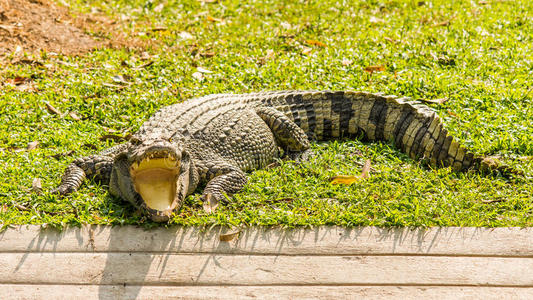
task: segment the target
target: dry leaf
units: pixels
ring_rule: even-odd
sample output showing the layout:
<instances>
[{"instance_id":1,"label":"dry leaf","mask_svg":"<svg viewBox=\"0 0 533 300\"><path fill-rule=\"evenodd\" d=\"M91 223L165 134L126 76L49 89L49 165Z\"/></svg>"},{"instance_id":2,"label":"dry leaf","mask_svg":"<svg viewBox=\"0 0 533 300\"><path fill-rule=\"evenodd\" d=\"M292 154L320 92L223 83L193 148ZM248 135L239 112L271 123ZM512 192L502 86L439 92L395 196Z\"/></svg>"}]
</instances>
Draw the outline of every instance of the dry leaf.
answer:
<instances>
[{"instance_id":1,"label":"dry leaf","mask_svg":"<svg viewBox=\"0 0 533 300\"><path fill-rule=\"evenodd\" d=\"M360 178L367 178L369 177L369 173L371 168L371 160L369 159L367 159L362 169L362 174L361 172Z\"/></svg>"},{"instance_id":2,"label":"dry leaf","mask_svg":"<svg viewBox=\"0 0 533 300\"><path fill-rule=\"evenodd\" d=\"M447 111L450 115L454 117L458 117L457 114L456 114L450 110L447 110Z\"/></svg>"},{"instance_id":3,"label":"dry leaf","mask_svg":"<svg viewBox=\"0 0 533 300\"><path fill-rule=\"evenodd\" d=\"M149 66L153 64L154 63L153 61L149 61L145 63L138 66L132 69L136 70L139 70Z\"/></svg>"},{"instance_id":4,"label":"dry leaf","mask_svg":"<svg viewBox=\"0 0 533 300\"><path fill-rule=\"evenodd\" d=\"M355 182L360 179L358 176L344 175L337 175L330 179L330 183L333 184L342 184L349 185Z\"/></svg>"},{"instance_id":5,"label":"dry leaf","mask_svg":"<svg viewBox=\"0 0 533 300\"><path fill-rule=\"evenodd\" d=\"M205 74L209 74L213 73L213 72L202 67L197 67L197 71Z\"/></svg>"},{"instance_id":6,"label":"dry leaf","mask_svg":"<svg viewBox=\"0 0 533 300\"><path fill-rule=\"evenodd\" d=\"M195 38L189 33L184 31L180 33L179 32L179 37L184 40L187 40Z\"/></svg>"},{"instance_id":7,"label":"dry leaf","mask_svg":"<svg viewBox=\"0 0 533 300\"><path fill-rule=\"evenodd\" d=\"M8 78L6 82L9 84L16 85L20 85L27 82L31 81L31 78L26 77L22 77L18 76L17 77L9 79Z\"/></svg>"},{"instance_id":8,"label":"dry leaf","mask_svg":"<svg viewBox=\"0 0 533 300\"><path fill-rule=\"evenodd\" d=\"M41 180L40 178L34 178L32 182L32 191L35 193L41 193L42 189L42 185Z\"/></svg>"},{"instance_id":9,"label":"dry leaf","mask_svg":"<svg viewBox=\"0 0 533 300\"><path fill-rule=\"evenodd\" d=\"M371 65L373 66L368 66L364 68L364 71L371 73L385 71L385 66L381 65Z\"/></svg>"},{"instance_id":10,"label":"dry leaf","mask_svg":"<svg viewBox=\"0 0 533 300\"><path fill-rule=\"evenodd\" d=\"M160 31L164 31L168 29L168 27L164 26L158 26L151 28L151 31L155 31L153 32Z\"/></svg>"},{"instance_id":11,"label":"dry leaf","mask_svg":"<svg viewBox=\"0 0 533 300\"><path fill-rule=\"evenodd\" d=\"M342 60L342 65L345 66L351 65L353 62L353 60L345 59Z\"/></svg>"},{"instance_id":12,"label":"dry leaf","mask_svg":"<svg viewBox=\"0 0 533 300\"><path fill-rule=\"evenodd\" d=\"M125 137L117 135L111 134L107 134L102 136L98 139L101 141L112 140L116 142L119 142L128 140L131 136L129 135L125 136Z\"/></svg>"},{"instance_id":13,"label":"dry leaf","mask_svg":"<svg viewBox=\"0 0 533 300\"><path fill-rule=\"evenodd\" d=\"M54 159L59 159L63 157L67 157L72 155L75 151L74 150L70 150L70 151L64 153L60 153L52 155L51 157L56 158Z\"/></svg>"},{"instance_id":14,"label":"dry leaf","mask_svg":"<svg viewBox=\"0 0 533 300\"><path fill-rule=\"evenodd\" d=\"M379 23L383 23L385 21L382 19L378 18L374 16L372 16L369 18L369 22L375 24Z\"/></svg>"},{"instance_id":15,"label":"dry leaf","mask_svg":"<svg viewBox=\"0 0 533 300\"><path fill-rule=\"evenodd\" d=\"M89 143L85 143L83 146L83 147L88 148L93 150L97 150L98 149L96 145Z\"/></svg>"},{"instance_id":16,"label":"dry leaf","mask_svg":"<svg viewBox=\"0 0 533 300\"><path fill-rule=\"evenodd\" d=\"M326 47L328 46L324 43L316 40L307 40L306 42L307 44L316 46L321 47Z\"/></svg>"},{"instance_id":17,"label":"dry leaf","mask_svg":"<svg viewBox=\"0 0 533 300\"><path fill-rule=\"evenodd\" d=\"M37 148L39 144L39 141L33 141L29 143L28 144L26 150L29 151L31 151Z\"/></svg>"},{"instance_id":18,"label":"dry leaf","mask_svg":"<svg viewBox=\"0 0 533 300\"><path fill-rule=\"evenodd\" d=\"M350 185L359 180L362 179L368 178L371 169L371 160L367 159L363 167L360 175L358 176L346 175L338 175L331 178L330 181L331 184L341 184Z\"/></svg>"},{"instance_id":19,"label":"dry leaf","mask_svg":"<svg viewBox=\"0 0 533 300\"><path fill-rule=\"evenodd\" d=\"M225 234L221 234L219 237L220 241L228 242L233 240L236 239L240 235L241 231L240 230L238 231L230 232Z\"/></svg>"},{"instance_id":20,"label":"dry leaf","mask_svg":"<svg viewBox=\"0 0 533 300\"><path fill-rule=\"evenodd\" d=\"M384 37L384 40L390 42L390 43L394 43L395 44L400 42L396 40L388 37Z\"/></svg>"},{"instance_id":21,"label":"dry leaf","mask_svg":"<svg viewBox=\"0 0 533 300\"><path fill-rule=\"evenodd\" d=\"M417 99L420 101L430 103L438 104L442 104L448 101L450 99L448 98L439 98L437 99Z\"/></svg>"},{"instance_id":22,"label":"dry leaf","mask_svg":"<svg viewBox=\"0 0 533 300\"><path fill-rule=\"evenodd\" d=\"M194 72L192 75L192 77L200 81L202 81L204 78L203 74L200 72Z\"/></svg>"},{"instance_id":23,"label":"dry leaf","mask_svg":"<svg viewBox=\"0 0 533 300\"><path fill-rule=\"evenodd\" d=\"M72 111L67 114L72 118L72 119L78 121L82 119L74 112Z\"/></svg>"},{"instance_id":24,"label":"dry leaf","mask_svg":"<svg viewBox=\"0 0 533 300\"><path fill-rule=\"evenodd\" d=\"M304 47L302 51L302 54L306 55L310 55L313 49L308 47Z\"/></svg>"},{"instance_id":25,"label":"dry leaf","mask_svg":"<svg viewBox=\"0 0 533 300\"><path fill-rule=\"evenodd\" d=\"M203 203L203 208L205 212L209 214L215 212L215 211L218 206L218 201L211 195L213 194L208 193L206 196L206 198Z\"/></svg>"},{"instance_id":26,"label":"dry leaf","mask_svg":"<svg viewBox=\"0 0 533 300\"><path fill-rule=\"evenodd\" d=\"M486 204L495 203L503 202L506 200L502 198L498 198L500 199L488 200L481 200L481 202Z\"/></svg>"},{"instance_id":27,"label":"dry leaf","mask_svg":"<svg viewBox=\"0 0 533 300\"><path fill-rule=\"evenodd\" d=\"M149 53L145 51L146 52L142 52L140 58L142 60L147 60L152 58L152 57Z\"/></svg>"},{"instance_id":28,"label":"dry leaf","mask_svg":"<svg viewBox=\"0 0 533 300\"><path fill-rule=\"evenodd\" d=\"M62 113L57 109L49 103L47 101L45 104L47 109L49 113L56 115L62 115Z\"/></svg>"},{"instance_id":29,"label":"dry leaf","mask_svg":"<svg viewBox=\"0 0 533 300\"><path fill-rule=\"evenodd\" d=\"M4 203L0 208L0 213L4 213L8 211L8 207L7 204Z\"/></svg>"},{"instance_id":30,"label":"dry leaf","mask_svg":"<svg viewBox=\"0 0 533 300\"><path fill-rule=\"evenodd\" d=\"M152 10L155 12L160 12L162 11L164 7L164 3L162 3L158 5Z\"/></svg>"},{"instance_id":31,"label":"dry leaf","mask_svg":"<svg viewBox=\"0 0 533 300\"><path fill-rule=\"evenodd\" d=\"M213 22L223 22L223 19L219 18L215 18L211 16L207 15L206 18L208 21Z\"/></svg>"},{"instance_id":32,"label":"dry leaf","mask_svg":"<svg viewBox=\"0 0 533 300\"><path fill-rule=\"evenodd\" d=\"M118 90L124 89L127 86L123 85L119 85L108 83L102 83L103 86L117 89Z\"/></svg>"},{"instance_id":33,"label":"dry leaf","mask_svg":"<svg viewBox=\"0 0 533 300\"><path fill-rule=\"evenodd\" d=\"M274 58L275 54L274 50L270 49L269 48L266 52L266 54L264 58L266 59L270 59Z\"/></svg>"},{"instance_id":34,"label":"dry leaf","mask_svg":"<svg viewBox=\"0 0 533 300\"><path fill-rule=\"evenodd\" d=\"M130 82L129 82L123 77L125 76L119 75L114 75L116 76L112 76L113 81L119 83L123 84L127 84L128 85L132 83Z\"/></svg>"},{"instance_id":35,"label":"dry leaf","mask_svg":"<svg viewBox=\"0 0 533 300\"><path fill-rule=\"evenodd\" d=\"M200 56L208 58L215 56L215 52L211 52L213 51L209 52L203 52L199 53Z\"/></svg>"},{"instance_id":36,"label":"dry leaf","mask_svg":"<svg viewBox=\"0 0 533 300\"><path fill-rule=\"evenodd\" d=\"M432 27L437 27L446 26L450 25L452 20L455 19L456 16L454 16L452 17L448 20L433 24Z\"/></svg>"},{"instance_id":37,"label":"dry leaf","mask_svg":"<svg viewBox=\"0 0 533 300\"><path fill-rule=\"evenodd\" d=\"M21 211L28 211L30 210L26 207L22 205L18 204L13 204L14 207Z\"/></svg>"}]
</instances>

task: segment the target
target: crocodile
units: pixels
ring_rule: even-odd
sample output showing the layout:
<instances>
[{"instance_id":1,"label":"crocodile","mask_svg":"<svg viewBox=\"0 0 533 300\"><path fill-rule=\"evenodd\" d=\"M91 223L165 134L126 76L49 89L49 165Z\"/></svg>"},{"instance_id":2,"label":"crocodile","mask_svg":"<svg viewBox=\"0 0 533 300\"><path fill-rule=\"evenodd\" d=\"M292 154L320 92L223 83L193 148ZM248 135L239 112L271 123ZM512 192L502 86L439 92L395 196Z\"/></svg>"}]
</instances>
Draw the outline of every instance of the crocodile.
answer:
<instances>
[{"instance_id":1,"label":"crocodile","mask_svg":"<svg viewBox=\"0 0 533 300\"><path fill-rule=\"evenodd\" d=\"M476 155L461 145L449 135L438 115L429 107L405 97L353 91L280 91L243 94L214 94L163 107L147 120L127 142L105 150L95 155L75 159L66 169L59 186L51 192L67 195L77 190L86 178L98 180L109 187L110 194L128 201L146 213L154 222L167 222L171 215L180 208L186 196L203 187L201 200L212 208L243 188L247 181L246 172L267 166L278 158L288 155L296 159L306 156L310 151L310 140L323 141L339 139L359 139L390 142L412 158L423 160L436 167L451 167L454 171L481 170L491 170L509 172L509 168L501 165L486 157Z\"/></svg>"}]
</instances>

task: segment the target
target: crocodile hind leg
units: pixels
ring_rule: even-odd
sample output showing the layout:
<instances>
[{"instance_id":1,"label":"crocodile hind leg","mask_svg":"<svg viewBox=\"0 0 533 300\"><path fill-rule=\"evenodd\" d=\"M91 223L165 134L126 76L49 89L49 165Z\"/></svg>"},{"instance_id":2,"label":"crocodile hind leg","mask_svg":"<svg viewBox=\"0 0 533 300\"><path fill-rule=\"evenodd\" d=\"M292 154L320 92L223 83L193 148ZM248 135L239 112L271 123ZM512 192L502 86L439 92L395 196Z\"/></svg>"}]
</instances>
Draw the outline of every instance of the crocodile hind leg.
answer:
<instances>
[{"instance_id":1,"label":"crocodile hind leg","mask_svg":"<svg viewBox=\"0 0 533 300\"><path fill-rule=\"evenodd\" d=\"M269 127L274 135L277 143L282 147L290 151L302 151L307 150L310 146L309 139L304 131L283 113L275 109L267 107L261 107L256 110L256 112L265 122Z\"/></svg>"},{"instance_id":2,"label":"crocodile hind leg","mask_svg":"<svg viewBox=\"0 0 533 300\"><path fill-rule=\"evenodd\" d=\"M208 181L201 197L204 209L207 212L213 212L217 207L219 202L226 200L225 195L230 196L239 191L243 188L247 181L246 174L238 168L230 164L220 161L215 162L201 163L196 164L199 168L201 177Z\"/></svg>"},{"instance_id":3,"label":"crocodile hind leg","mask_svg":"<svg viewBox=\"0 0 533 300\"><path fill-rule=\"evenodd\" d=\"M304 131L283 113L275 109L267 107L263 107L256 110L256 112L270 128L275 138L278 145L287 151L287 157L292 160L299 162L307 160L313 153L311 149L309 149L310 145L309 139Z\"/></svg>"},{"instance_id":4,"label":"crocodile hind leg","mask_svg":"<svg viewBox=\"0 0 533 300\"><path fill-rule=\"evenodd\" d=\"M67 195L77 190L87 177L92 178L105 184L108 184L110 178L115 155L121 152L126 146L123 144L105 150L97 155L93 155L76 159L69 165L62 176L60 185L51 191L51 193L57 193L61 195Z\"/></svg>"}]
</instances>

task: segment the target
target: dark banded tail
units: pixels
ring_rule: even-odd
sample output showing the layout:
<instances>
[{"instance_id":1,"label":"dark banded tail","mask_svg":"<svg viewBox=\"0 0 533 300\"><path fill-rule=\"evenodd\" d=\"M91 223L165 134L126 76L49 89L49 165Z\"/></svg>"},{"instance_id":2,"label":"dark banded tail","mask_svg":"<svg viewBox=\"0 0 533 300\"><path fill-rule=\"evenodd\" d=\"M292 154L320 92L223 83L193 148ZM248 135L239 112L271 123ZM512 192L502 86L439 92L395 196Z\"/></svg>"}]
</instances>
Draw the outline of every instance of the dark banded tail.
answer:
<instances>
[{"instance_id":1,"label":"dark banded tail","mask_svg":"<svg viewBox=\"0 0 533 300\"><path fill-rule=\"evenodd\" d=\"M496 170L505 173L512 173L510 168L489 162L487 158L475 155L457 142L448 133L439 117L432 109L425 105L409 99L362 92L290 92L275 94L263 101L266 105L272 106L286 114L311 137L317 140L326 140L362 137L368 140L390 141L397 147L414 159L420 159L427 160L433 167L450 166L456 171L462 171L472 168L480 170Z\"/></svg>"}]
</instances>

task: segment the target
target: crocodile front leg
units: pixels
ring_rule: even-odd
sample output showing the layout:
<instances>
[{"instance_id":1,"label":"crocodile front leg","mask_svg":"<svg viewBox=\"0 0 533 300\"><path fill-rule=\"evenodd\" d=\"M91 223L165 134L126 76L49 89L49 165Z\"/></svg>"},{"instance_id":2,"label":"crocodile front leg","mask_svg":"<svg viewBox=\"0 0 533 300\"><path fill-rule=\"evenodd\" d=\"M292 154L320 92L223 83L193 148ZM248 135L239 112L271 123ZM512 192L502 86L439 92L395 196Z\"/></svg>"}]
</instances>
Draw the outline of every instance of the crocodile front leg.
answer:
<instances>
[{"instance_id":1,"label":"crocodile front leg","mask_svg":"<svg viewBox=\"0 0 533 300\"><path fill-rule=\"evenodd\" d=\"M198 165L200 172L200 176L206 179L208 182L201 197L203 203L204 210L209 213L214 211L220 201L226 201L225 195L230 196L241 190L248 180L244 172L238 168L232 165L222 161L215 161L213 162L205 162Z\"/></svg>"},{"instance_id":2,"label":"crocodile front leg","mask_svg":"<svg viewBox=\"0 0 533 300\"><path fill-rule=\"evenodd\" d=\"M56 188L51 191L51 193L57 193L61 195L67 195L75 191L80 187L84 180L88 177L108 185L110 178L115 155L121 152L126 147L125 143L105 150L97 155L93 155L76 159L66 169L61 179L61 184Z\"/></svg>"}]
</instances>

